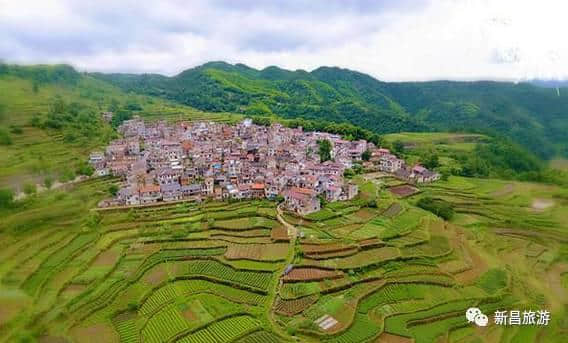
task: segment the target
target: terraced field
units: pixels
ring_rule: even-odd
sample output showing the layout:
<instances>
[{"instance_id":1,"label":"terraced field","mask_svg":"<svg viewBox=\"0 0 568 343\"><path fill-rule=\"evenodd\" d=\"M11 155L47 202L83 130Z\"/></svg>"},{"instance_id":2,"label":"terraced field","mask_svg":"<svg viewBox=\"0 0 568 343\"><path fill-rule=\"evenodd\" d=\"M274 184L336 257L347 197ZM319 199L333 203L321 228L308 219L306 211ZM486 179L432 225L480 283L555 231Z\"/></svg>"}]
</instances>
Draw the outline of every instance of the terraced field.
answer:
<instances>
[{"instance_id":1,"label":"terraced field","mask_svg":"<svg viewBox=\"0 0 568 343\"><path fill-rule=\"evenodd\" d=\"M359 180L363 194L353 201L328 204L324 210L302 219L286 212L283 219L295 226L302 238L286 237L273 202L264 201L229 203L186 203L124 209L94 210L95 205L114 178L87 180L66 191L53 190L25 200L22 208L4 210L0 238L0 342L35 340L48 342L282 342L298 340L302 342L476 342L518 342L523 337L534 337L524 341L561 342L566 328L563 318L568 301L564 276L566 272L566 216L568 208L567 191L561 188L531 184L457 178L420 188L421 193L402 199L372 182ZM525 328L490 326L482 330L467 323L464 313L469 306L477 306L487 313L500 309L551 309L552 317L549 327L533 327L529 334ZM457 213L450 223L414 206L419 196L441 198L453 204ZM534 205L535 198L550 200L555 204L544 209ZM378 199L378 208L367 207L369 199ZM62 214L53 212L53 208L67 209Z\"/></svg>"}]
</instances>

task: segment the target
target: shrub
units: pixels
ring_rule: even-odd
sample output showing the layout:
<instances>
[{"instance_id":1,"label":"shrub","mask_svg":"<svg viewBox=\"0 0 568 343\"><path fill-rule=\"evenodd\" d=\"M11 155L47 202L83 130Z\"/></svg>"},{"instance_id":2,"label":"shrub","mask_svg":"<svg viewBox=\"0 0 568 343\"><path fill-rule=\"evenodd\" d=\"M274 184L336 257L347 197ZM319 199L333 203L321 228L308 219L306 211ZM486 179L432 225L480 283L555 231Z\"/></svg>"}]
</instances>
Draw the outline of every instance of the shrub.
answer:
<instances>
[{"instance_id":1,"label":"shrub","mask_svg":"<svg viewBox=\"0 0 568 343\"><path fill-rule=\"evenodd\" d=\"M22 134L23 132L23 131L21 127L16 125L11 125L10 128L10 132L14 134Z\"/></svg>"},{"instance_id":2,"label":"shrub","mask_svg":"<svg viewBox=\"0 0 568 343\"><path fill-rule=\"evenodd\" d=\"M52 177L48 176L44 178L43 183L44 187L48 189L50 189L51 188L53 184L53 180Z\"/></svg>"},{"instance_id":3,"label":"shrub","mask_svg":"<svg viewBox=\"0 0 568 343\"><path fill-rule=\"evenodd\" d=\"M25 194L30 195L34 194L37 192L37 188L35 184L31 183L26 183L23 188Z\"/></svg>"},{"instance_id":4,"label":"shrub","mask_svg":"<svg viewBox=\"0 0 568 343\"><path fill-rule=\"evenodd\" d=\"M116 196L117 192L118 194L119 188L116 184L111 184L113 185L110 185L108 190L109 192L112 196Z\"/></svg>"},{"instance_id":5,"label":"shrub","mask_svg":"<svg viewBox=\"0 0 568 343\"><path fill-rule=\"evenodd\" d=\"M9 133L6 130L0 129L0 145L10 145L13 143Z\"/></svg>"},{"instance_id":6,"label":"shrub","mask_svg":"<svg viewBox=\"0 0 568 343\"><path fill-rule=\"evenodd\" d=\"M421 208L431 212L445 219L445 220L449 220L454 216L454 211L450 203L440 199L434 199L430 197L424 197L417 202L417 206Z\"/></svg>"},{"instance_id":7,"label":"shrub","mask_svg":"<svg viewBox=\"0 0 568 343\"><path fill-rule=\"evenodd\" d=\"M7 208L11 206L13 202L13 194L12 190L8 189L0 189L0 208Z\"/></svg>"},{"instance_id":8,"label":"shrub","mask_svg":"<svg viewBox=\"0 0 568 343\"><path fill-rule=\"evenodd\" d=\"M80 175L84 175L89 176L93 175L94 171L94 168L85 162L86 163L81 163L77 168L76 173Z\"/></svg>"}]
</instances>

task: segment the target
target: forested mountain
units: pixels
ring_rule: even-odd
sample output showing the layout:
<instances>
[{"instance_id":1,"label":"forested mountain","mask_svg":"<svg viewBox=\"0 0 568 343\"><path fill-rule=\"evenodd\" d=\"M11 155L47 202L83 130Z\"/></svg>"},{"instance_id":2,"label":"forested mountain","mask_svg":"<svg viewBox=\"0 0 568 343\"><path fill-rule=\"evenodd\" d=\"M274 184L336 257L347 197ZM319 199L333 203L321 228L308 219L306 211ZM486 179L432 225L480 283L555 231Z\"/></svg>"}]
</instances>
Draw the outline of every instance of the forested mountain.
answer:
<instances>
[{"instance_id":1,"label":"forested mountain","mask_svg":"<svg viewBox=\"0 0 568 343\"><path fill-rule=\"evenodd\" d=\"M382 133L405 131L445 131L449 130L474 131L507 136L535 153L542 158L549 158L555 155L568 156L568 94L524 83L518 84L503 82L452 82L448 81L392 83L379 81L368 75L350 70L331 67L321 67L311 72L299 70L290 71L274 67L257 70L242 64L233 65L222 62L211 62L170 77L152 74L141 75L93 73L95 77L108 81L126 90L163 97L209 111L224 111L266 115L274 114L287 118L323 119L339 122L346 121Z\"/></svg>"}]
</instances>

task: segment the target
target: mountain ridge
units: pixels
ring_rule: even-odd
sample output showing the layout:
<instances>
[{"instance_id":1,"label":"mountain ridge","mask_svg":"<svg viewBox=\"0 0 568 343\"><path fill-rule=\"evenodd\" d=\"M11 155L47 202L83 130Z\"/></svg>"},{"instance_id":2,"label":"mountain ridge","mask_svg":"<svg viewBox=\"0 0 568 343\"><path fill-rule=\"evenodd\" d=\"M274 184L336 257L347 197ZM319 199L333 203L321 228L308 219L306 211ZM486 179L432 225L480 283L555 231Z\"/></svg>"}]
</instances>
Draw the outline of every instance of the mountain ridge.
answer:
<instances>
[{"instance_id":1,"label":"mountain ridge","mask_svg":"<svg viewBox=\"0 0 568 343\"><path fill-rule=\"evenodd\" d=\"M154 74L112 74L90 73L95 77L105 80L126 90L165 98L208 111L224 111L266 116L277 115L287 118L322 119L337 122L347 122L367 128L381 134L404 131L471 131L505 136L524 146L542 158L548 159L558 155L568 156L568 138L562 133L568 129L568 121L562 113L568 113L568 97L563 94L559 97L555 91L529 84L498 81L442 81L406 82L384 82L364 73L344 68L325 66L319 67L309 72L302 70L291 71L275 66L269 66L260 70L241 64L232 64L221 61L213 61L181 72L171 77Z\"/></svg>"}]
</instances>

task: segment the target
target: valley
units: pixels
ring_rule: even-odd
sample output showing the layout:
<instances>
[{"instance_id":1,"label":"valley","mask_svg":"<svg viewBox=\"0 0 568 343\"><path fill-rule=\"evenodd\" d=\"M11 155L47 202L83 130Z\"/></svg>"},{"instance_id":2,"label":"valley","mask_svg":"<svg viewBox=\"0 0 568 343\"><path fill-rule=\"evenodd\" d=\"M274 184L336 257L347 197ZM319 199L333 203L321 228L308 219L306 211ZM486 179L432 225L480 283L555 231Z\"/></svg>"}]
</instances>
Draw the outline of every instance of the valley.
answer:
<instances>
[{"instance_id":1,"label":"valley","mask_svg":"<svg viewBox=\"0 0 568 343\"><path fill-rule=\"evenodd\" d=\"M347 176L360 190L354 199L324 203L321 210L301 216L278 205L278 201L259 199L158 202L141 206L97 208L101 200L110 198L109 190L125 182L113 176L95 177L88 166L89 153L120 137L116 127L136 114L151 124L163 119L169 123L212 121L223 125L240 123L248 113L205 112L162 97L125 90L89 75L79 74L63 81L54 80L34 86L33 77L11 75L0 76L1 129L11 137L10 144L0 145L0 184L3 192L0 228L0 342L346 342L562 342L568 330L566 319L568 304L568 188L560 182L535 182L501 174L492 169L483 177L462 176L462 168L473 165L464 156L480 153L486 164L503 162L486 153L501 147L490 134L465 132L399 132L377 136L354 126L321 124L334 134L369 136L398 153L409 164L436 161L442 179L429 184L410 184L385 172L360 170ZM549 325L496 325L492 315L496 310L550 310ZM473 305L489 316L489 325L483 329L467 322L464 312ZM251 118L262 126L278 122L287 127L295 127L294 119L262 115ZM67 182L82 174L83 180L39 192L28 185L44 185L47 178ZM543 173L556 173L531 158L517 158L530 173L534 161ZM112 108L121 121L105 123L99 114ZM4 196L6 190L29 191L19 201Z\"/></svg>"}]
</instances>

